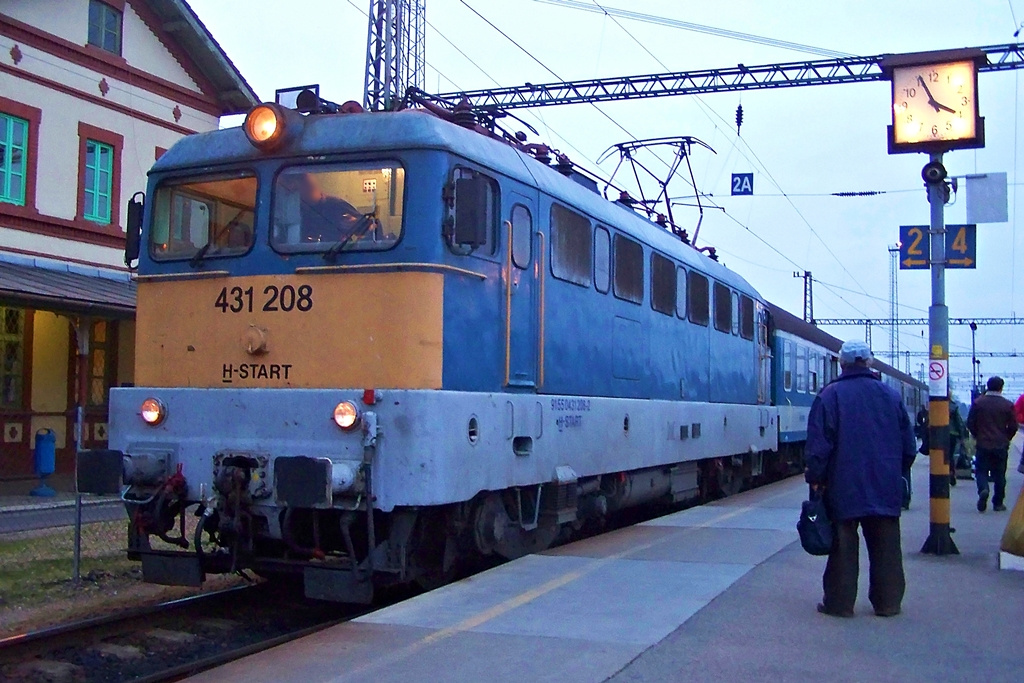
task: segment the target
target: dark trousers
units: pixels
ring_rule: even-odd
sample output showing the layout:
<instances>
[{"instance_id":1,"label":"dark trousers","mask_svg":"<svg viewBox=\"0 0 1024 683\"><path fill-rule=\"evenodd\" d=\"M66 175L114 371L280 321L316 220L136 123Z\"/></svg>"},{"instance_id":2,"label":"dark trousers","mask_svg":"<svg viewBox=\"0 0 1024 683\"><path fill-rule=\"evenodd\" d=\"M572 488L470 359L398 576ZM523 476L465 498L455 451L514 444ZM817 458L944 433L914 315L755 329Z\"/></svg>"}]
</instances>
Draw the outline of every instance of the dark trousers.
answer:
<instances>
[{"instance_id":1,"label":"dark trousers","mask_svg":"<svg viewBox=\"0 0 1024 683\"><path fill-rule=\"evenodd\" d=\"M856 599L859 573L859 541L858 526L862 527L870 563L869 578L869 599L877 614L893 614L899 612L905 589L905 578L903 569L899 517L870 516L856 519L835 522L835 536L823 576L824 604L827 610L834 613L852 613Z\"/></svg>"},{"instance_id":2,"label":"dark trousers","mask_svg":"<svg viewBox=\"0 0 1024 683\"><path fill-rule=\"evenodd\" d=\"M1008 456L1008 449L990 449L978 447L976 451L976 475L978 495L987 498L989 493L989 479L994 483L993 506L1000 505L1004 502L1006 482L1006 471Z\"/></svg>"}]
</instances>

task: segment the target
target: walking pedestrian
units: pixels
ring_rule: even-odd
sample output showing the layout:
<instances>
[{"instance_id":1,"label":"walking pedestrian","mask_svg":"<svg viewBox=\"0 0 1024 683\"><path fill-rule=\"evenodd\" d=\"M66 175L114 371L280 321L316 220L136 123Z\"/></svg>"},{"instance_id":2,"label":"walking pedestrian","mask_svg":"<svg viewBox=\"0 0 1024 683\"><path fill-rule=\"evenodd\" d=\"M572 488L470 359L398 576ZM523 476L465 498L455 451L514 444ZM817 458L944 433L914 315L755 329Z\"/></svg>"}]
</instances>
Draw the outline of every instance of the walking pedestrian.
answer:
<instances>
[{"instance_id":1,"label":"walking pedestrian","mask_svg":"<svg viewBox=\"0 0 1024 683\"><path fill-rule=\"evenodd\" d=\"M1016 433L1018 427L1013 404L1001 394L1005 382L999 377L993 376L987 380L987 391L973 402L968 414L967 427L976 440L976 477L978 494L977 511L986 512L989 495L989 479L993 482L993 511L1005 511L1004 503L1006 482L1006 470L1010 440Z\"/></svg>"},{"instance_id":2,"label":"walking pedestrian","mask_svg":"<svg viewBox=\"0 0 1024 683\"><path fill-rule=\"evenodd\" d=\"M840 351L841 375L816 396L810 412L805 455L807 466L806 479L813 489L822 490L835 526L834 542L823 575L823 600L818 606L818 611L832 616L853 617L857 591L860 540L857 528L862 528L870 563L868 596L877 616L893 616L900 613L905 587L900 534L900 519L903 490L902 473L909 469L915 457L916 445L912 423L899 393L879 380L870 369L873 357L868 346L860 340L844 342Z\"/></svg>"},{"instance_id":3,"label":"walking pedestrian","mask_svg":"<svg viewBox=\"0 0 1024 683\"><path fill-rule=\"evenodd\" d=\"M959 411L959 405L953 398L951 391L948 395L949 416L949 470L950 486L956 486L957 481L956 472L956 466L958 454L962 452L963 444L963 440L966 435L967 431L964 421Z\"/></svg>"}]
</instances>

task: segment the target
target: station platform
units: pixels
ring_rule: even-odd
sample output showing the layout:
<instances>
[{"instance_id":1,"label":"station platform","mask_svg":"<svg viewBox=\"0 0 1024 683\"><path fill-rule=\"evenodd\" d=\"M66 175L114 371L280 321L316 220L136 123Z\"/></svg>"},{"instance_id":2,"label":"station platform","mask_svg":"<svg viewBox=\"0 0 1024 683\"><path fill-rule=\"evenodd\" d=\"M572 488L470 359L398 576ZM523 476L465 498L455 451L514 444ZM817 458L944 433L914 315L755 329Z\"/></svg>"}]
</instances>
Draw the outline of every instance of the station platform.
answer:
<instances>
[{"instance_id":1,"label":"station platform","mask_svg":"<svg viewBox=\"0 0 1024 683\"><path fill-rule=\"evenodd\" d=\"M73 476L68 474L56 474L48 478L46 482L54 491L54 496L43 497L31 495L31 491L39 485L39 480L26 478L0 481L0 534L75 525L76 498ZM83 495L82 500L84 523L110 521L125 518L124 506L118 496L99 496Z\"/></svg>"},{"instance_id":2,"label":"station platform","mask_svg":"<svg viewBox=\"0 0 1024 683\"><path fill-rule=\"evenodd\" d=\"M1019 681L1024 667L1024 572L998 569L999 541L1010 512L977 513L974 481L961 481L952 491L954 538L961 555L936 557L919 553L928 531L927 458L915 465L915 499L902 524L907 591L901 616L876 618L867 600L866 551L862 551L861 589L854 619L841 619L816 613L825 559L804 554L794 528L807 489L799 477L521 559L313 635L193 677L193 682L234 681L362 681L407 683L445 681L757 681L770 680L929 681L938 680ZM1007 505L1011 507L1022 485L1022 475L1010 472Z\"/></svg>"}]
</instances>

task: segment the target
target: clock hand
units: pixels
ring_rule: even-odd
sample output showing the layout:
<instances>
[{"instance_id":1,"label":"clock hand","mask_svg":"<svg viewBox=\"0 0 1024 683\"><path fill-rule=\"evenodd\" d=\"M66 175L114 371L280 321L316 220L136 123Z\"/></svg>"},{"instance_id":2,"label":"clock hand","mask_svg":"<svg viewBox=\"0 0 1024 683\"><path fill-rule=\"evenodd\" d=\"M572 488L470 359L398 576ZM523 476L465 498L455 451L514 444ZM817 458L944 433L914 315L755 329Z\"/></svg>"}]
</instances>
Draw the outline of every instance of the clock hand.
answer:
<instances>
[{"instance_id":1,"label":"clock hand","mask_svg":"<svg viewBox=\"0 0 1024 683\"><path fill-rule=\"evenodd\" d=\"M956 113L956 110L940 103L934 103L934 105L937 109L941 109L946 111L950 113Z\"/></svg>"},{"instance_id":2,"label":"clock hand","mask_svg":"<svg viewBox=\"0 0 1024 683\"><path fill-rule=\"evenodd\" d=\"M943 105L940 105L934 98L922 76L918 76L917 80L924 89L928 97L928 104L935 108L936 112L940 111L940 108L943 108Z\"/></svg>"}]
</instances>

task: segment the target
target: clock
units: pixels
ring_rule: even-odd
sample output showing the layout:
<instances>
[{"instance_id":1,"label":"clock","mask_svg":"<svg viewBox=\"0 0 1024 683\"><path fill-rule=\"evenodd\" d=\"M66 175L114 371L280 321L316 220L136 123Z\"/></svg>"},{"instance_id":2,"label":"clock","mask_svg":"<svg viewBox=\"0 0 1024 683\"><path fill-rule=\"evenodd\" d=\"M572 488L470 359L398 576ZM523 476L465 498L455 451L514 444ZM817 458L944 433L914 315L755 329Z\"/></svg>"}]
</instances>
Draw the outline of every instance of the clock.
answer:
<instances>
[{"instance_id":1,"label":"clock","mask_svg":"<svg viewBox=\"0 0 1024 683\"><path fill-rule=\"evenodd\" d=\"M924 152L940 153L954 149L984 146L984 128L977 101L977 60L969 57L946 61L931 61L923 63L888 63L892 88L892 124L889 137L889 153Z\"/></svg>"}]
</instances>

